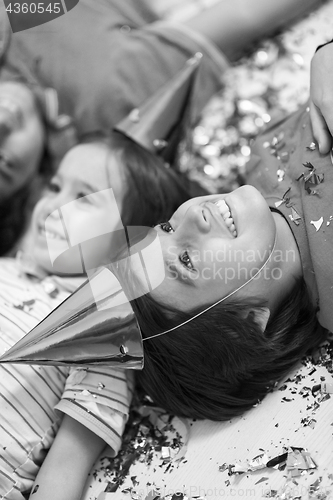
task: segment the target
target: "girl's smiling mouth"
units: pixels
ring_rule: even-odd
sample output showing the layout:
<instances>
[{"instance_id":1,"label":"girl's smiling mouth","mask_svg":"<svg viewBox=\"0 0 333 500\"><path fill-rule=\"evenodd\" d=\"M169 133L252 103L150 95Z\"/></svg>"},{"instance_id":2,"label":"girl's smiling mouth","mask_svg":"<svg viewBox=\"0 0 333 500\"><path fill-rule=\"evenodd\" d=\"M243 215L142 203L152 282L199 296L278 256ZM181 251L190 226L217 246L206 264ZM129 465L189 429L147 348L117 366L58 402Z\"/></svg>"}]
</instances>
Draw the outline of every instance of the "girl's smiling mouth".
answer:
<instances>
[{"instance_id":1,"label":"girl's smiling mouth","mask_svg":"<svg viewBox=\"0 0 333 500\"><path fill-rule=\"evenodd\" d=\"M48 240L59 240L63 241L65 240L64 237L57 232L46 230L41 224L39 227L39 233Z\"/></svg>"}]
</instances>

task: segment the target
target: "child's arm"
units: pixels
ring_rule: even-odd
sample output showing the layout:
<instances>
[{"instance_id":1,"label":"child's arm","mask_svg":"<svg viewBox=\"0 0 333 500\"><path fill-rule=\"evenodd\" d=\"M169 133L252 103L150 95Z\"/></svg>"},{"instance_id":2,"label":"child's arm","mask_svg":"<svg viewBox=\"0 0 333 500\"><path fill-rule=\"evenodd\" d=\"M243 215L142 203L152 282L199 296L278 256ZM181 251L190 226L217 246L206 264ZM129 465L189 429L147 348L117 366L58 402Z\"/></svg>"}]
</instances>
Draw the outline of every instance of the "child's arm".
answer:
<instances>
[{"instance_id":1,"label":"child's arm","mask_svg":"<svg viewBox=\"0 0 333 500\"><path fill-rule=\"evenodd\" d=\"M57 435L43 463L37 476L29 498L32 500L80 500L87 476L93 464L104 447L106 442L87 428L67 415L65 415Z\"/></svg>"},{"instance_id":2,"label":"child's arm","mask_svg":"<svg viewBox=\"0 0 333 500\"><path fill-rule=\"evenodd\" d=\"M293 21L321 5L321 0L234 0L231 2L224 0L220 0L209 8L199 12L196 16L185 21L185 24L196 31L204 35L218 46L230 60L234 60L238 58L242 55L244 50L248 50L249 46L254 42L263 37L273 34L279 29L284 28Z\"/></svg>"},{"instance_id":3,"label":"child's arm","mask_svg":"<svg viewBox=\"0 0 333 500\"><path fill-rule=\"evenodd\" d=\"M333 125L333 66L332 62L333 52L333 43L330 43L317 50L311 62L310 94L311 98L310 105L310 110L312 126L315 139L318 143L320 152L324 154L328 153L332 145Z\"/></svg>"}]
</instances>

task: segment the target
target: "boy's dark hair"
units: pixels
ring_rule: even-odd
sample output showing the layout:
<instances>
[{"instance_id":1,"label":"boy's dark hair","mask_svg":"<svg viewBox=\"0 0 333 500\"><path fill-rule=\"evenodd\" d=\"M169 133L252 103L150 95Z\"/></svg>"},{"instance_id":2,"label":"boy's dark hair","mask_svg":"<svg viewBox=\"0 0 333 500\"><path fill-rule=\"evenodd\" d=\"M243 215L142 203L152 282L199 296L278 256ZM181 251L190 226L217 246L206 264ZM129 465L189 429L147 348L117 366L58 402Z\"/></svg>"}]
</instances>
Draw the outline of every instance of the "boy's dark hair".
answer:
<instances>
[{"instance_id":1,"label":"boy's dark hair","mask_svg":"<svg viewBox=\"0 0 333 500\"><path fill-rule=\"evenodd\" d=\"M167 167L162 158L151 153L121 133L113 131L108 138L110 146L112 152L122 165L126 166L126 175L127 189L123 202L122 223L127 226L136 226L140 225L151 226L168 219L182 203L192 197L207 194L206 190L180 173L175 171L173 167Z\"/></svg>"},{"instance_id":2,"label":"boy's dark hair","mask_svg":"<svg viewBox=\"0 0 333 500\"><path fill-rule=\"evenodd\" d=\"M153 399L154 403L164 408L170 413L185 417L216 420L227 420L248 410L266 395L274 386L304 355L307 351L320 343L326 334L317 321L315 309L312 305L303 278L281 305L275 316L270 319L263 333L249 311L255 307L261 308L266 305L261 301L241 301L223 302L182 327L159 337L153 338L157 333L177 325L196 314L199 310L183 313L160 305L149 295L138 298L132 304L138 319L144 338L152 337L144 343L144 370L137 374L139 386Z\"/></svg>"}]
</instances>

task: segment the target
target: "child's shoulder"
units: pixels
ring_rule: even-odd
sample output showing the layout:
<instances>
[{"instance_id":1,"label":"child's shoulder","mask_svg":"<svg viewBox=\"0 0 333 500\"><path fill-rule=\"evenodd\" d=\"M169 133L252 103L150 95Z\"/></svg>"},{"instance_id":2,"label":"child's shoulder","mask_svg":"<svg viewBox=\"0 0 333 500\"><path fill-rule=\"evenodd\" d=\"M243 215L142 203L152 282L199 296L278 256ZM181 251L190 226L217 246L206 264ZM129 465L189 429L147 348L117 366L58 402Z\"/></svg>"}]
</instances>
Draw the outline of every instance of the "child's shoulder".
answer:
<instances>
[{"instance_id":1,"label":"child's shoulder","mask_svg":"<svg viewBox=\"0 0 333 500\"><path fill-rule=\"evenodd\" d=\"M14 279L20 276L21 273L19 264L16 258L10 257L1 257L0 260L0 280L2 281L5 277L9 278L11 277Z\"/></svg>"}]
</instances>

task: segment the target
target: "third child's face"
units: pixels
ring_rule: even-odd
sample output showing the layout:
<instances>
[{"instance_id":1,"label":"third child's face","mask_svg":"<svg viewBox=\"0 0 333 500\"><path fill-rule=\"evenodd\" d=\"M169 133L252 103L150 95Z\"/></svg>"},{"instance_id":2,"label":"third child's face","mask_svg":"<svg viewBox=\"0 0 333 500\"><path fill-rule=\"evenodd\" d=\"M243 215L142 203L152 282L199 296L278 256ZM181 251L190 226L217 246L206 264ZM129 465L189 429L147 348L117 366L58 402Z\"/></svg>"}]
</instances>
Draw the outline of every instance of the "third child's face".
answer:
<instances>
[{"instance_id":1,"label":"third child's face","mask_svg":"<svg viewBox=\"0 0 333 500\"><path fill-rule=\"evenodd\" d=\"M51 181L44 195L35 208L32 219L33 245L32 253L37 263L47 272L53 274L81 274L90 266L86 263L98 260L100 265L108 263L113 235L112 231L119 228L123 197L125 193L125 182L124 173L115 158L108 150L105 145L96 143L79 145L72 149L65 157L61 164L57 173ZM79 248L78 244L88 240L92 242L91 246ZM113 189L113 199L109 188ZM82 251L87 252L83 257Z\"/></svg>"},{"instance_id":2,"label":"third child's face","mask_svg":"<svg viewBox=\"0 0 333 500\"><path fill-rule=\"evenodd\" d=\"M4 82L0 84L0 201L3 201L13 195L26 184L29 183L39 169L44 147L44 127L31 91L27 87L22 84L14 82Z\"/></svg>"}]
</instances>

